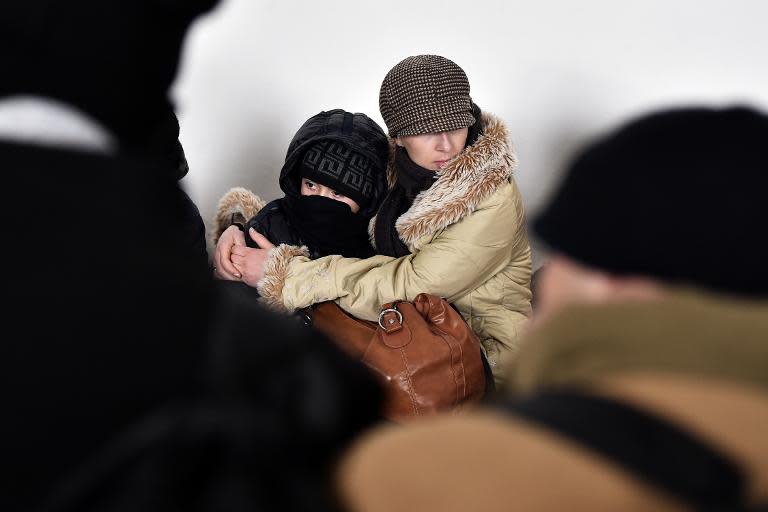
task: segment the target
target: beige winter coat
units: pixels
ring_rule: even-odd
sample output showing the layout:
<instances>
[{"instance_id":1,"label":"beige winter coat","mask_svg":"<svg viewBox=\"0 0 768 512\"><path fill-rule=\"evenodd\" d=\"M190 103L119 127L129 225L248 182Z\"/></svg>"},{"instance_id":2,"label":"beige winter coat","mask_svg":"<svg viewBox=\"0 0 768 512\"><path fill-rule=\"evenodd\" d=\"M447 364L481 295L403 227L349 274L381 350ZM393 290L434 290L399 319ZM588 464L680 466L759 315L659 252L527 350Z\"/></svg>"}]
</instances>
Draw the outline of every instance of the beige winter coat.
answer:
<instances>
[{"instance_id":1,"label":"beige winter coat","mask_svg":"<svg viewBox=\"0 0 768 512\"><path fill-rule=\"evenodd\" d=\"M531 312L530 300L531 254L526 231L523 202L512 176L516 161L509 144L507 130L500 120L487 113L482 116L484 131L477 141L440 171L434 184L416 198L410 209L396 220L396 230L412 254L402 257L377 256L363 260L331 256L311 261L301 248L282 245L273 250L265 265L265 277L257 286L263 298L273 306L291 310L328 300L336 300L343 309L357 317L372 320L377 318L382 304L395 300L412 300L418 293L426 292L444 297L455 306L481 339L496 379L500 383L517 350L518 340Z\"/></svg>"}]
</instances>

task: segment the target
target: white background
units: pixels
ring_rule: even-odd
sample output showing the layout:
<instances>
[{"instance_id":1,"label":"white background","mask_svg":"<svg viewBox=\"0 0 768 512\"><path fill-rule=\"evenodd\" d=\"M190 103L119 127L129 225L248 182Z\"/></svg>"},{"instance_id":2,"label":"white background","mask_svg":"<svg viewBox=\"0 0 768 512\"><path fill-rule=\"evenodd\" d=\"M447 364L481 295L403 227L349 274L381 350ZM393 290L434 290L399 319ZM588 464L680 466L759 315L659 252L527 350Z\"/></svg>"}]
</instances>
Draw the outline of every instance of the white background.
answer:
<instances>
[{"instance_id":1,"label":"white background","mask_svg":"<svg viewBox=\"0 0 768 512\"><path fill-rule=\"evenodd\" d=\"M337 108L366 113L385 128L377 107L380 82L389 69L408 55L431 53L451 58L467 72L474 102L506 120L520 162L516 175L530 217L542 206L569 157L583 142L637 114L666 106L697 103L720 105L740 102L768 110L768 0L670 0L616 1L423 0L374 2L363 0L224 0L215 12L197 22L190 33L173 93L181 126L181 138L191 169L183 183L208 224L220 196L233 186L246 186L268 200L282 196L276 181L290 138L307 118L322 110ZM535 247L539 262L543 253Z\"/></svg>"}]
</instances>

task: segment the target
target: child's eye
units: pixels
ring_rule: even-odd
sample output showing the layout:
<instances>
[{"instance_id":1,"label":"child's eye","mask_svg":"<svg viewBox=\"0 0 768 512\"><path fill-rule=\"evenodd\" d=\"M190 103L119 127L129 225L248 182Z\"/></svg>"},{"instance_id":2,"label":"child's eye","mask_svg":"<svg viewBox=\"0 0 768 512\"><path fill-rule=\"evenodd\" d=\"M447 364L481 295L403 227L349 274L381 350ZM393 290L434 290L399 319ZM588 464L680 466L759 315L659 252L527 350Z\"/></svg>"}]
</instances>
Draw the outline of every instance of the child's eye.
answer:
<instances>
[{"instance_id":1,"label":"child's eye","mask_svg":"<svg viewBox=\"0 0 768 512\"><path fill-rule=\"evenodd\" d=\"M308 188L310 189L314 189L316 186L317 185L313 182L305 179L304 181L304 185Z\"/></svg>"},{"instance_id":2,"label":"child's eye","mask_svg":"<svg viewBox=\"0 0 768 512\"><path fill-rule=\"evenodd\" d=\"M334 197L340 198L344 198L347 197L343 194L336 192L338 191L333 190L332 193Z\"/></svg>"}]
</instances>

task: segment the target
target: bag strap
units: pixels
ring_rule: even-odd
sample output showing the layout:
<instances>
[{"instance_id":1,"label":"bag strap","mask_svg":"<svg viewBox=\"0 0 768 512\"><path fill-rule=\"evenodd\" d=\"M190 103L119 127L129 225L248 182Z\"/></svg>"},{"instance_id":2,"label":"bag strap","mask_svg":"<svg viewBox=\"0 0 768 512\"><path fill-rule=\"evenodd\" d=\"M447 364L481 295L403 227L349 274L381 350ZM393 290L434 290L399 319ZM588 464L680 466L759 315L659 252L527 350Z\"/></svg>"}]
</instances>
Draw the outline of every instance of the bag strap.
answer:
<instances>
[{"instance_id":1,"label":"bag strap","mask_svg":"<svg viewBox=\"0 0 768 512\"><path fill-rule=\"evenodd\" d=\"M496 400L496 394L497 390L491 367L484 350L481 349L481 355L485 379L485 393L482 401L487 403Z\"/></svg>"},{"instance_id":2,"label":"bag strap","mask_svg":"<svg viewBox=\"0 0 768 512\"><path fill-rule=\"evenodd\" d=\"M761 506L750 510L744 503L745 480L741 468L735 463L694 436L675 425L637 408L606 398L573 391L551 391L541 393L522 401L501 403L501 408L522 418L537 423L584 445L623 466L642 479L677 496L701 511L727 510L732 511L767 510Z\"/></svg>"}]
</instances>

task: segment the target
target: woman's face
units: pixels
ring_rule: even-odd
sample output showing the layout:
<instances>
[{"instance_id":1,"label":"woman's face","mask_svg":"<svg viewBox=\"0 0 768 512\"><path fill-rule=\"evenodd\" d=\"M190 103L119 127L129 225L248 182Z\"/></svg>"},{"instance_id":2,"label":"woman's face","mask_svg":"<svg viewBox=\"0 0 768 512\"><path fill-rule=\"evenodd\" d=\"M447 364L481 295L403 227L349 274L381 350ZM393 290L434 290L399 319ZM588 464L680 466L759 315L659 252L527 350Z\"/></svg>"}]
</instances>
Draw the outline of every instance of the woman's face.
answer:
<instances>
[{"instance_id":1,"label":"woman's face","mask_svg":"<svg viewBox=\"0 0 768 512\"><path fill-rule=\"evenodd\" d=\"M318 195L342 202L348 205L353 213L357 213L360 209L358 203L352 199L330 188L315 182L306 178L302 178L301 183L301 195L304 196Z\"/></svg>"},{"instance_id":2,"label":"woman's face","mask_svg":"<svg viewBox=\"0 0 768 512\"><path fill-rule=\"evenodd\" d=\"M412 161L423 168L434 171L441 169L464 149L468 134L468 128L457 129L457 130L408 136L396 137L397 145L404 147Z\"/></svg>"}]
</instances>

